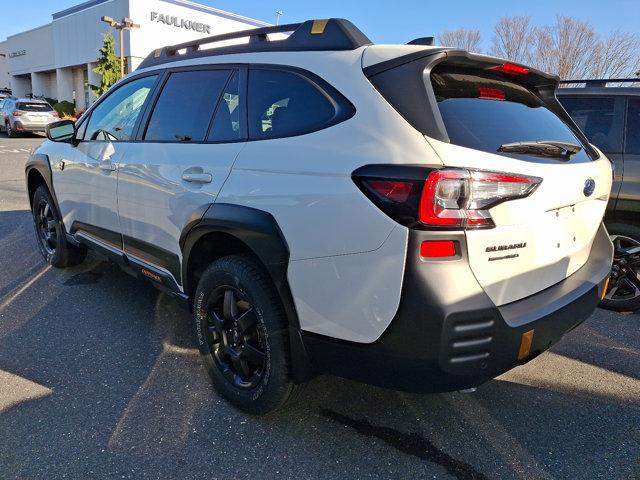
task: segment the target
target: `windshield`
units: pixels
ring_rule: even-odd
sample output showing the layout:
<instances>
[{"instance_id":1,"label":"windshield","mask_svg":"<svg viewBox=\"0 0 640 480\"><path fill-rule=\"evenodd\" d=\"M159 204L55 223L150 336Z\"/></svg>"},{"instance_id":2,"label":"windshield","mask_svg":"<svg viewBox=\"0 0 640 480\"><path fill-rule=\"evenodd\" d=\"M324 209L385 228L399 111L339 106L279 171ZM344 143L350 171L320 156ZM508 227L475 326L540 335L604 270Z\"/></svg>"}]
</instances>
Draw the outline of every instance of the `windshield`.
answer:
<instances>
[{"instance_id":1,"label":"windshield","mask_svg":"<svg viewBox=\"0 0 640 480\"><path fill-rule=\"evenodd\" d=\"M41 102L26 103L24 102L18 102L16 109L18 110L30 112L48 112L53 110L49 104Z\"/></svg>"},{"instance_id":2,"label":"windshield","mask_svg":"<svg viewBox=\"0 0 640 480\"><path fill-rule=\"evenodd\" d=\"M517 142L558 141L584 146L565 123L548 108L539 97L522 85L504 78L502 74L478 70L473 70L442 65L433 69L431 78L437 102L451 143L466 147L502 155L525 157L531 156L523 153L499 152L500 146ZM582 162L592 160L584 148L570 158L572 162Z\"/></svg>"}]
</instances>

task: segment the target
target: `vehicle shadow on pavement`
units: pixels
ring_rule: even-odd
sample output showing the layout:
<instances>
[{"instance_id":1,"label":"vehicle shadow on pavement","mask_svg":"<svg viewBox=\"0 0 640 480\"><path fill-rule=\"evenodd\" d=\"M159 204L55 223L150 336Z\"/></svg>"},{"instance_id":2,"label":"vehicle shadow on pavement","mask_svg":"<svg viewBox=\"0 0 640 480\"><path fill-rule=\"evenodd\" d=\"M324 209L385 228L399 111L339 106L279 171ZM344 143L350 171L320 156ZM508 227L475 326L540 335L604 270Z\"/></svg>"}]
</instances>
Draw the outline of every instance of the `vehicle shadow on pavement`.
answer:
<instances>
[{"instance_id":1,"label":"vehicle shadow on pavement","mask_svg":"<svg viewBox=\"0 0 640 480\"><path fill-rule=\"evenodd\" d=\"M502 478L628 478L638 473L638 433L640 429L640 385L638 381L637 326L615 323L615 336L602 321L592 319L571 333L552 353L543 354L529 364L479 388L475 394L412 395L372 387L332 377L319 377L308 384L294 404L283 411L262 417L247 416L230 407L213 391L198 354L189 315L167 296L93 255L82 265L66 271L47 269L32 285L0 308L0 369L50 389L53 393L37 400L26 400L0 414L0 432L12 432L0 441L0 471L13 473L16 478L86 478L92 471L101 477L201 478L203 470L218 478L365 478L404 478L445 477L463 479ZM0 254L3 267L27 258L29 268L44 268L44 262L30 259L36 243L3 242ZM3 299L31 277L13 270L17 280L0 284ZM18 218L18 229L26 228Z\"/></svg>"}]
</instances>

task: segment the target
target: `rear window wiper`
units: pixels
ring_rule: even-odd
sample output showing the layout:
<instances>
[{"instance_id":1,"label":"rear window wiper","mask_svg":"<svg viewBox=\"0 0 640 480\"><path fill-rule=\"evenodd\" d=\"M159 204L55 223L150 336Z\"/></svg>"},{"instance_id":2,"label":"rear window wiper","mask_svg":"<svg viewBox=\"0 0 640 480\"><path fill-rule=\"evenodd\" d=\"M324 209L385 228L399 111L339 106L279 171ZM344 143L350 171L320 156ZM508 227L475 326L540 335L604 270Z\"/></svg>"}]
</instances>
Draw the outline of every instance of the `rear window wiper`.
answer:
<instances>
[{"instance_id":1,"label":"rear window wiper","mask_svg":"<svg viewBox=\"0 0 640 480\"><path fill-rule=\"evenodd\" d=\"M526 141L502 144L497 151L507 153L519 153L558 158L567 160L573 155L583 150L580 145L568 142L552 140L542 140L540 141Z\"/></svg>"}]
</instances>

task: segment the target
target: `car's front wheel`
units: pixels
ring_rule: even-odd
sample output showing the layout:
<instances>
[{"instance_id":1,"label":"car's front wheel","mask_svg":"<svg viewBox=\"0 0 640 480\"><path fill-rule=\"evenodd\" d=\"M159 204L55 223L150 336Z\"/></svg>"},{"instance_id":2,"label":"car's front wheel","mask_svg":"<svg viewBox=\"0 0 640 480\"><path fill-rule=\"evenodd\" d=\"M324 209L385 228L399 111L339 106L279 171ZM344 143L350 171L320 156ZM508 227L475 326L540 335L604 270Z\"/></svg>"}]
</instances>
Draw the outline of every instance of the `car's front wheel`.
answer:
<instances>
[{"instance_id":1,"label":"car's front wheel","mask_svg":"<svg viewBox=\"0 0 640 480\"><path fill-rule=\"evenodd\" d=\"M640 227L632 224L615 223L607 226L614 248L614 257L612 269L607 291L603 300L601 306L608 309L621 312L631 312L640 310Z\"/></svg>"},{"instance_id":2,"label":"car's front wheel","mask_svg":"<svg viewBox=\"0 0 640 480\"><path fill-rule=\"evenodd\" d=\"M76 265L84 261L87 253L86 248L72 245L67 241L64 227L55 207L51 194L45 186L41 185L36 190L33 196L32 203L32 212L36 237L40 251L47 262L51 265L58 268L63 268Z\"/></svg>"},{"instance_id":3,"label":"car's front wheel","mask_svg":"<svg viewBox=\"0 0 640 480\"><path fill-rule=\"evenodd\" d=\"M252 414L264 414L282 407L287 401L296 387L291 380L289 364L290 360L287 320L277 292L265 270L249 256L235 255L219 259L210 265L200 279L196 293L194 311L196 331L200 349L214 386L221 395L238 408Z\"/></svg>"}]
</instances>

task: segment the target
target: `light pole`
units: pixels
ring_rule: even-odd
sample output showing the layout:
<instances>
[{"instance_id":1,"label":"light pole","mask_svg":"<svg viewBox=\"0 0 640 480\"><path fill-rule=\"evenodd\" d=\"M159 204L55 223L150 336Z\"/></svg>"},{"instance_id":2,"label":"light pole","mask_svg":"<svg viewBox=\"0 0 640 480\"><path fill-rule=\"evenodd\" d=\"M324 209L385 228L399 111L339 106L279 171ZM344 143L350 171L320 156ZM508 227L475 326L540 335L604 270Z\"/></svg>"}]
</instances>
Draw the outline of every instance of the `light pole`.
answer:
<instances>
[{"instance_id":1,"label":"light pole","mask_svg":"<svg viewBox=\"0 0 640 480\"><path fill-rule=\"evenodd\" d=\"M282 10L276 10L276 25L279 25L279 21L281 16L284 15L284 11Z\"/></svg>"},{"instance_id":2,"label":"light pole","mask_svg":"<svg viewBox=\"0 0 640 480\"><path fill-rule=\"evenodd\" d=\"M133 23L133 20L127 17L123 18L121 22L116 22L112 17L106 16L102 16L101 20L119 31L120 43L120 73L122 78L124 75L124 57L123 48L124 34L124 30L130 30L134 28L140 28L140 25Z\"/></svg>"}]
</instances>

